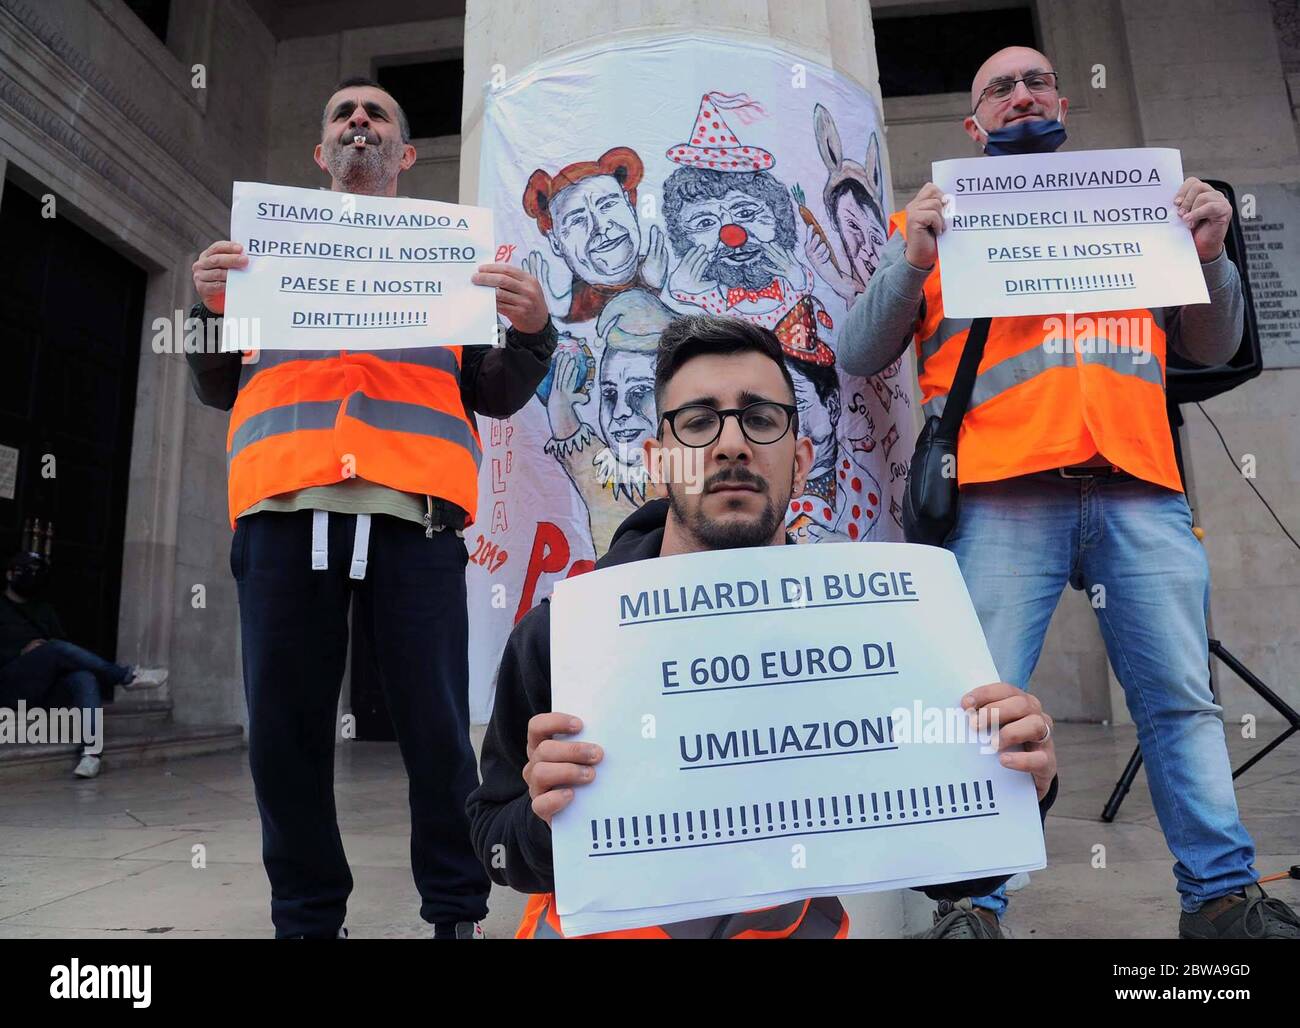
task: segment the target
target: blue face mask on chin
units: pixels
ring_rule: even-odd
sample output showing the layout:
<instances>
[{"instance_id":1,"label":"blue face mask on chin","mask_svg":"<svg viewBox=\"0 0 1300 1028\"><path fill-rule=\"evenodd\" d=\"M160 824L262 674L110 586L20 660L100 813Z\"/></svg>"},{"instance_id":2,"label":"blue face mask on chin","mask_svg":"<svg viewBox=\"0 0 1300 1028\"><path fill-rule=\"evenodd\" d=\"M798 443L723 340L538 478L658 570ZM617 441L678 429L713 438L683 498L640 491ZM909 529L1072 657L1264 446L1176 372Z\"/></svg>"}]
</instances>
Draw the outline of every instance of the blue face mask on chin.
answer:
<instances>
[{"instance_id":1,"label":"blue face mask on chin","mask_svg":"<svg viewBox=\"0 0 1300 1028\"><path fill-rule=\"evenodd\" d=\"M1054 152L1064 143L1067 137L1064 125L1057 119L1023 119L986 134L985 155L996 156Z\"/></svg>"}]
</instances>

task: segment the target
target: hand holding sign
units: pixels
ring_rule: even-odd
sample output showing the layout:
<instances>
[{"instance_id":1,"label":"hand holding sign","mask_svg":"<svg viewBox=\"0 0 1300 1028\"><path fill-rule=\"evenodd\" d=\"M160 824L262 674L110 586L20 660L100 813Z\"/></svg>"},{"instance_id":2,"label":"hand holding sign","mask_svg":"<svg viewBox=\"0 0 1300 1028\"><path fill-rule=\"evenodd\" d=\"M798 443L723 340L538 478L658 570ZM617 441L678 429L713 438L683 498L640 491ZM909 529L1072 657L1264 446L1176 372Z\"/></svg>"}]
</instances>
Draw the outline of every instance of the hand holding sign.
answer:
<instances>
[{"instance_id":1,"label":"hand holding sign","mask_svg":"<svg viewBox=\"0 0 1300 1028\"><path fill-rule=\"evenodd\" d=\"M230 269L242 269L249 261L240 243L225 240L215 242L205 249L192 266L194 284L201 301L207 309L217 314L224 314L227 276Z\"/></svg>"},{"instance_id":2,"label":"hand holding sign","mask_svg":"<svg viewBox=\"0 0 1300 1028\"><path fill-rule=\"evenodd\" d=\"M573 787L593 782L596 773L593 765L600 761L604 751L592 742L563 741L555 736L574 735L582 730L582 720L565 713L551 712L536 715L529 720L527 746L528 763L521 774L529 788L533 813L549 825L553 816L570 804L574 798Z\"/></svg>"},{"instance_id":3,"label":"hand holding sign","mask_svg":"<svg viewBox=\"0 0 1300 1028\"><path fill-rule=\"evenodd\" d=\"M1174 201L1184 222L1191 230L1199 258L1203 263L1215 259L1224 248L1224 242L1232 214L1231 204L1223 194L1195 177L1187 177L1175 197Z\"/></svg>"},{"instance_id":4,"label":"hand holding sign","mask_svg":"<svg viewBox=\"0 0 1300 1028\"><path fill-rule=\"evenodd\" d=\"M527 334L536 334L544 328L550 316L540 283L536 277L508 264L500 263L487 263L480 266L470 281L475 285L493 287L496 292L497 311L509 320L518 331Z\"/></svg>"},{"instance_id":5,"label":"hand holding sign","mask_svg":"<svg viewBox=\"0 0 1300 1028\"><path fill-rule=\"evenodd\" d=\"M1001 765L1010 769L1030 773L1034 780L1037 796L1040 801L1047 795L1057 768L1054 745L1051 741L1052 719L1044 712L1040 699L1008 683L998 682L976 688L962 698L961 705L978 724L997 725L997 748ZM1023 750L1014 749L1023 745Z\"/></svg>"},{"instance_id":6,"label":"hand holding sign","mask_svg":"<svg viewBox=\"0 0 1300 1028\"><path fill-rule=\"evenodd\" d=\"M937 238L944 230L944 193L932 182L927 182L905 208L907 220L907 236L905 256L908 262L918 269L925 270L933 268L938 256Z\"/></svg>"}]
</instances>

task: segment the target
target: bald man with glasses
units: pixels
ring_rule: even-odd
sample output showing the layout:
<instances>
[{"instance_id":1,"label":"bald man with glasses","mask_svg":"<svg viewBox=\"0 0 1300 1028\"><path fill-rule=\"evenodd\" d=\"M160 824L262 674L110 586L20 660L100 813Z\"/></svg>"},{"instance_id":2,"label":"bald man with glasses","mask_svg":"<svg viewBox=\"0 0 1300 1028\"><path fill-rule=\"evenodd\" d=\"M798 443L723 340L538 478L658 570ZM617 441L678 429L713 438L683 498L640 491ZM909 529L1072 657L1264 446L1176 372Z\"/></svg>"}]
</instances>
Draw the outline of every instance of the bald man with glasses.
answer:
<instances>
[{"instance_id":1,"label":"bald man with glasses","mask_svg":"<svg viewBox=\"0 0 1300 1028\"><path fill-rule=\"evenodd\" d=\"M1230 360L1241 338L1244 303L1240 279L1223 246L1233 210L1223 194L1190 176L1167 197L1191 233L1211 302L1182 308L1133 309L1080 320L1126 326L1125 346L1083 326L1061 347L1057 317L993 317L958 440L957 471L960 499L956 523L943 543L958 559L1002 680L1027 689L1054 610L1067 583L1105 601L1094 605L1109 656L1137 727L1155 810L1175 861L1174 870L1182 910L1178 932L1183 938L1300 938L1300 920L1287 905L1264 894L1257 881L1254 846L1238 815L1219 707L1209 687L1207 621L1209 565L1193 530L1167 420L1163 362L1169 350L1203 366ZM839 340L839 367L846 374L875 375L913 345L926 416L941 414L973 322L944 315L937 238L945 229L943 193L929 182L891 223L880 266L850 312ZM1068 104L1050 60L1036 50L1013 46L991 56L975 75L964 131L990 157L1053 152L1065 142ZM993 928L1008 906L1004 888L974 901ZM1129 350L1128 338L1152 340L1146 353Z\"/></svg>"}]
</instances>

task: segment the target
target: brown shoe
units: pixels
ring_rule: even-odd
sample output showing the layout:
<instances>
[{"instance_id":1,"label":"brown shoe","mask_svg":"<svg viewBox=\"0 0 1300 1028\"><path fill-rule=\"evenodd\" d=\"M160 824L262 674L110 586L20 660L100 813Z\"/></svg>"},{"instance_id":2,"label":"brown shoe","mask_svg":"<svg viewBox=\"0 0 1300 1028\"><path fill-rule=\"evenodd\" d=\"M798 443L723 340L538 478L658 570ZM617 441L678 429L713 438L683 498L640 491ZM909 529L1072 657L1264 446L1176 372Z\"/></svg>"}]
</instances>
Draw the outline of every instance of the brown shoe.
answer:
<instances>
[{"instance_id":1,"label":"brown shoe","mask_svg":"<svg viewBox=\"0 0 1300 1028\"><path fill-rule=\"evenodd\" d=\"M1195 913L1182 913L1179 924L1179 938L1187 939L1300 939L1300 917L1285 903L1279 899L1268 896L1258 884L1252 884L1240 892L1226 895L1207 902Z\"/></svg>"},{"instance_id":2,"label":"brown shoe","mask_svg":"<svg viewBox=\"0 0 1300 1028\"><path fill-rule=\"evenodd\" d=\"M1004 938L996 916L993 912L973 905L969 898L964 898L954 903L946 900L940 901L934 915L934 926L921 937L927 939L1000 939Z\"/></svg>"}]
</instances>

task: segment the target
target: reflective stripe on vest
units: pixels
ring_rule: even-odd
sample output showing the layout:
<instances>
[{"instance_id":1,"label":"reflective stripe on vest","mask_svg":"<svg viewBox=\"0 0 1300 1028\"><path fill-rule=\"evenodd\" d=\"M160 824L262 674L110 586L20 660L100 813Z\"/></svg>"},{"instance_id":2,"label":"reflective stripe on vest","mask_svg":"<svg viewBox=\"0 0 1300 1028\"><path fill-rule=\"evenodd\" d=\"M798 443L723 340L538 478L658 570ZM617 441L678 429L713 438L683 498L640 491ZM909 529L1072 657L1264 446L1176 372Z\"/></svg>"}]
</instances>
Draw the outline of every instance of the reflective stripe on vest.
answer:
<instances>
[{"instance_id":1,"label":"reflective stripe on vest","mask_svg":"<svg viewBox=\"0 0 1300 1028\"><path fill-rule=\"evenodd\" d=\"M579 937L589 939L639 938L676 939L743 939L812 938L825 939L846 937L850 926L847 913L836 897L820 897L732 915L697 919L657 926L601 933ZM533 894L529 900L515 938L565 939L555 910L553 894Z\"/></svg>"},{"instance_id":2,"label":"reflective stripe on vest","mask_svg":"<svg viewBox=\"0 0 1300 1028\"><path fill-rule=\"evenodd\" d=\"M1166 326L1175 326L1179 310L1137 309L1079 314L994 318L958 441L957 473L960 485L1002 480L1087 460L1098 453L1137 477L1174 490L1182 491L1167 418L1165 392ZM925 282L912 337L925 415L942 414L972 321L948 317L944 309L938 261ZM905 260L904 246L906 215L898 211L890 220L892 259Z\"/></svg>"},{"instance_id":3,"label":"reflective stripe on vest","mask_svg":"<svg viewBox=\"0 0 1300 1028\"><path fill-rule=\"evenodd\" d=\"M244 365L227 441L231 520L263 498L312 486L332 484L354 476L405 492L441 497L464 509L471 522L476 514L478 469L483 455L476 428L465 412L460 390L460 348L421 348L402 351L261 351L257 363Z\"/></svg>"},{"instance_id":4,"label":"reflective stripe on vest","mask_svg":"<svg viewBox=\"0 0 1300 1028\"><path fill-rule=\"evenodd\" d=\"M968 410L972 410L998 395L1046 371L1056 368L1076 366L1074 351L1054 352L1040 346L1008 358L979 373L973 387ZM1096 353L1084 352L1081 356L1085 365L1104 366L1118 374L1130 375L1163 387L1164 373L1158 361L1153 358L1143 363L1135 363L1129 353ZM940 393L922 405L926 416L942 416L948 394Z\"/></svg>"}]
</instances>

